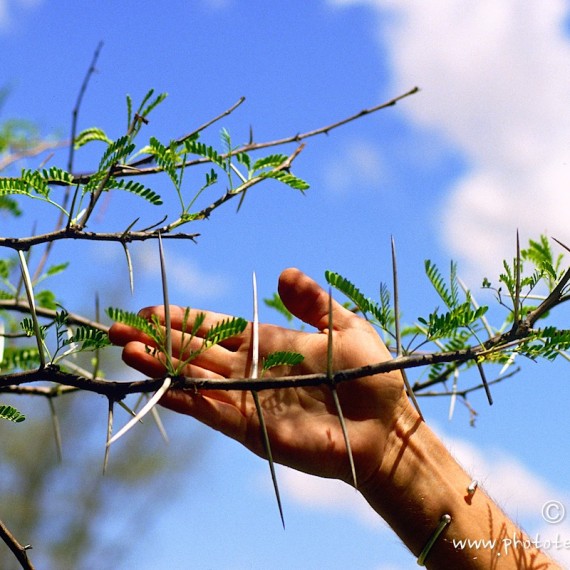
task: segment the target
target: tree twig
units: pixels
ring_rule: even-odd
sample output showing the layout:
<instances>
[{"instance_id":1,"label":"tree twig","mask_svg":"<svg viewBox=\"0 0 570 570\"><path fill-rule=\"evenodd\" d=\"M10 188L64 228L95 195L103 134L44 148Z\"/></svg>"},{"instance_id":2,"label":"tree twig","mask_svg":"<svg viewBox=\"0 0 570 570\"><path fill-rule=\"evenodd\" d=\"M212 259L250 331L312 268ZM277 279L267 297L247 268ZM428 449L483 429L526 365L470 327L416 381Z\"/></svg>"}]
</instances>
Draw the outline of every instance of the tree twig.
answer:
<instances>
[{"instance_id":1,"label":"tree twig","mask_svg":"<svg viewBox=\"0 0 570 570\"><path fill-rule=\"evenodd\" d=\"M24 570L34 570L34 566L29 559L27 552L31 547L29 546L22 546L2 521L0 521L0 537L6 544L12 552Z\"/></svg>"}]
</instances>

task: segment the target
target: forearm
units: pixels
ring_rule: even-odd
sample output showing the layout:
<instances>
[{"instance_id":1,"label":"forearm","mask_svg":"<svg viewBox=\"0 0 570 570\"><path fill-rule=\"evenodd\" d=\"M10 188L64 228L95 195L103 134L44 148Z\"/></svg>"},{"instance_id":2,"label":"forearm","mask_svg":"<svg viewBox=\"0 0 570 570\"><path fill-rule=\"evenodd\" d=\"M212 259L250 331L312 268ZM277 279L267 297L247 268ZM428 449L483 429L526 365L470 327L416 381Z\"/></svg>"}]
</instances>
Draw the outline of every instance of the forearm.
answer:
<instances>
[{"instance_id":1,"label":"forearm","mask_svg":"<svg viewBox=\"0 0 570 570\"><path fill-rule=\"evenodd\" d=\"M425 563L428 568L438 569L459 568L486 569L561 568L542 552L526 543L522 532L479 487L473 494L468 492L471 479L453 458L441 442L429 428L410 412L398 418L390 436L381 468L363 487L363 494L371 505L389 524L415 556L419 555L440 523L442 515L451 515L451 521L431 549Z\"/></svg>"}]
</instances>

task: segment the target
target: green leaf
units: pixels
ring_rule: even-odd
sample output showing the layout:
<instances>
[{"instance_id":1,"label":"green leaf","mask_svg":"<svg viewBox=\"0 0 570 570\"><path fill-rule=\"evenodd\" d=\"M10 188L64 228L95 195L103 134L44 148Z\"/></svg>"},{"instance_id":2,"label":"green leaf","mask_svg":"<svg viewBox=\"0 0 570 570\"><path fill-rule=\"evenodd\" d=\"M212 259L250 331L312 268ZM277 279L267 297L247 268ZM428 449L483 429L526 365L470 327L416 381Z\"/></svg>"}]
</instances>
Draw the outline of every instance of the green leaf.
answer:
<instances>
[{"instance_id":1,"label":"green leaf","mask_svg":"<svg viewBox=\"0 0 570 570\"><path fill-rule=\"evenodd\" d=\"M294 189L298 190L302 192L310 188L309 184L305 181L284 170L274 170L261 174L265 178L271 178L276 180L289 186Z\"/></svg>"},{"instance_id":2,"label":"green leaf","mask_svg":"<svg viewBox=\"0 0 570 570\"><path fill-rule=\"evenodd\" d=\"M102 129L96 127L92 127L84 130L77 135L74 143L75 149L79 149L86 144L93 141L98 141L106 143L107 145L111 145L112 141L105 133Z\"/></svg>"},{"instance_id":3,"label":"green leaf","mask_svg":"<svg viewBox=\"0 0 570 570\"><path fill-rule=\"evenodd\" d=\"M168 147L162 144L157 138L151 137L147 151L150 154L154 156L157 163L170 177L174 185L178 188L180 184L180 180L176 166L180 159L180 158L173 148L172 144Z\"/></svg>"},{"instance_id":4,"label":"green leaf","mask_svg":"<svg viewBox=\"0 0 570 570\"><path fill-rule=\"evenodd\" d=\"M196 140L187 140L184 144L187 153L197 155L207 159L216 164L225 170L226 166L225 162L223 159L213 147L205 144Z\"/></svg>"},{"instance_id":5,"label":"green leaf","mask_svg":"<svg viewBox=\"0 0 570 570\"><path fill-rule=\"evenodd\" d=\"M237 335L244 331L248 323L245 319L238 317L234 318L228 318L212 326L206 334L205 339L207 346L211 346L219 343L226 339Z\"/></svg>"},{"instance_id":6,"label":"green leaf","mask_svg":"<svg viewBox=\"0 0 570 570\"><path fill-rule=\"evenodd\" d=\"M38 367L40 363L40 356L37 347L5 347L2 361L0 364L0 368L3 372L9 370L30 370Z\"/></svg>"},{"instance_id":7,"label":"green leaf","mask_svg":"<svg viewBox=\"0 0 570 570\"><path fill-rule=\"evenodd\" d=\"M269 354L265 359L262 368L264 372L272 368L280 366L294 366L300 364L304 360L304 356L299 353L283 351L277 351Z\"/></svg>"},{"instance_id":8,"label":"green leaf","mask_svg":"<svg viewBox=\"0 0 570 570\"><path fill-rule=\"evenodd\" d=\"M14 266L14 260L12 260L0 259L0 278L4 280L8 279L12 270Z\"/></svg>"},{"instance_id":9,"label":"green leaf","mask_svg":"<svg viewBox=\"0 0 570 570\"><path fill-rule=\"evenodd\" d=\"M236 153L235 157L238 163L242 164L246 167L248 171L252 171L251 164L251 159L249 155L245 152L241 152L237 154Z\"/></svg>"},{"instance_id":10,"label":"green leaf","mask_svg":"<svg viewBox=\"0 0 570 570\"><path fill-rule=\"evenodd\" d=\"M25 182L34 190L40 195L46 198L49 196L50 190L48 184L46 180L39 172L31 170L23 169L21 175L21 179Z\"/></svg>"},{"instance_id":11,"label":"green leaf","mask_svg":"<svg viewBox=\"0 0 570 570\"><path fill-rule=\"evenodd\" d=\"M10 213L15 217L21 216L22 212L19 207L16 201L8 197L9 196L0 195L0 209Z\"/></svg>"},{"instance_id":12,"label":"green leaf","mask_svg":"<svg viewBox=\"0 0 570 570\"><path fill-rule=\"evenodd\" d=\"M86 325L83 325L76 328L72 336L63 343L66 344L80 343L82 346L82 350L94 350L102 348L111 344L107 333L94 327Z\"/></svg>"},{"instance_id":13,"label":"green leaf","mask_svg":"<svg viewBox=\"0 0 570 570\"><path fill-rule=\"evenodd\" d=\"M0 405L0 418L11 421L17 423L24 421L26 419L24 415L15 408L9 405Z\"/></svg>"},{"instance_id":14,"label":"green leaf","mask_svg":"<svg viewBox=\"0 0 570 570\"><path fill-rule=\"evenodd\" d=\"M164 101L167 96L167 93L161 93L157 95L153 100L152 97L154 93L154 89L151 89L146 95L143 100L139 107L138 114L145 118L149 115L151 111L155 109L160 103Z\"/></svg>"},{"instance_id":15,"label":"green leaf","mask_svg":"<svg viewBox=\"0 0 570 570\"><path fill-rule=\"evenodd\" d=\"M30 195L30 187L27 182L19 178L3 177L0 180L0 196L4 196L12 194Z\"/></svg>"},{"instance_id":16,"label":"green leaf","mask_svg":"<svg viewBox=\"0 0 570 570\"><path fill-rule=\"evenodd\" d=\"M273 297L268 299L269 298L263 299L266 306L270 307L278 311L281 315L285 317L288 322L291 322L294 318L292 314L285 306L278 293L274 293Z\"/></svg>"},{"instance_id":17,"label":"green leaf","mask_svg":"<svg viewBox=\"0 0 570 570\"><path fill-rule=\"evenodd\" d=\"M431 340L453 336L458 333L458 329L470 327L487 312L488 307L484 306L473 309L471 303L472 302L468 301L455 307L451 311L439 314L436 310L430 314L428 320L419 316L418 321L428 327L428 332L427 336Z\"/></svg>"},{"instance_id":18,"label":"green leaf","mask_svg":"<svg viewBox=\"0 0 570 570\"><path fill-rule=\"evenodd\" d=\"M150 322L144 318L135 313L116 308L109 307L106 311L107 315L114 321L130 326L139 330L147 335L160 345L162 339L156 322Z\"/></svg>"},{"instance_id":19,"label":"green leaf","mask_svg":"<svg viewBox=\"0 0 570 570\"><path fill-rule=\"evenodd\" d=\"M42 176L48 183L57 182L62 184L71 185L75 184L74 178L72 174L60 168L56 167L50 167L52 168L42 170Z\"/></svg>"},{"instance_id":20,"label":"green leaf","mask_svg":"<svg viewBox=\"0 0 570 570\"><path fill-rule=\"evenodd\" d=\"M425 260L425 268L426 274L438 294L446 304L448 308L452 308L456 306L458 302L458 287L455 262L451 261L450 280L450 287L448 288L437 266L429 260Z\"/></svg>"},{"instance_id":21,"label":"green leaf","mask_svg":"<svg viewBox=\"0 0 570 570\"><path fill-rule=\"evenodd\" d=\"M256 160L251 169L255 172L264 168L274 168L279 166L283 164L288 158L288 156L283 154L273 154Z\"/></svg>"},{"instance_id":22,"label":"green leaf","mask_svg":"<svg viewBox=\"0 0 570 570\"><path fill-rule=\"evenodd\" d=\"M49 290L45 290L38 292L35 296L36 300L39 306L46 309L55 310L57 309L57 306L55 294Z\"/></svg>"},{"instance_id":23,"label":"green leaf","mask_svg":"<svg viewBox=\"0 0 570 570\"><path fill-rule=\"evenodd\" d=\"M339 274L327 270L325 273L325 278L327 283L341 292L352 301L363 314L366 314L370 311L371 301L363 295L361 291L350 281Z\"/></svg>"},{"instance_id":24,"label":"green leaf","mask_svg":"<svg viewBox=\"0 0 570 570\"><path fill-rule=\"evenodd\" d=\"M58 274L64 271L69 266L69 262L65 262L60 264L50 266L47 270L46 272L46 276L53 276Z\"/></svg>"},{"instance_id":25,"label":"green leaf","mask_svg":"<svg viewBox=\"0 0 570 570\"><path fill-rule=\"evenodd\" d=\"M232 147L231 138L229 131L225 128L221 128L220 135L223 146L224 144L224 149L227 154L231 153L233 149Z\"/></svg>"},{"instance_id":26,"label":"green leaf","mask_svg":"<svg viewBox=\"0 0 570 570\"><path fill-rule=\"evenodd\" d=\"M162 205L163 203L161 196L149 188L138 182L131 180L126 181L121 179L122 180L114 180L112 184L113 188L121 189L139 196L154 205Z\"/></svg>"},{"instance_id":27,"label":"green leaf","mask_svg":"<svg viewBox=\"0 0 570 570\"><path fill-rule=\"evenodd\" d=\"M99 171L105 171L114 165L123 161L132 153L136 146L131 141L129 136L125 135L116 140L115 142L111 143L105 151L100 161L99 167Z\"/></svg>"},{"instance_id":28,"label":"green leaf","mask_svg":"<svg viewBox=\"0 0 570 570\"><path fill-rule=\"evenodd\" d=\"M127 94L126 96L127 112L127 129L129 129L131 125L132 121L132 100L131 96Z\"/></svg>"}]
</instances>

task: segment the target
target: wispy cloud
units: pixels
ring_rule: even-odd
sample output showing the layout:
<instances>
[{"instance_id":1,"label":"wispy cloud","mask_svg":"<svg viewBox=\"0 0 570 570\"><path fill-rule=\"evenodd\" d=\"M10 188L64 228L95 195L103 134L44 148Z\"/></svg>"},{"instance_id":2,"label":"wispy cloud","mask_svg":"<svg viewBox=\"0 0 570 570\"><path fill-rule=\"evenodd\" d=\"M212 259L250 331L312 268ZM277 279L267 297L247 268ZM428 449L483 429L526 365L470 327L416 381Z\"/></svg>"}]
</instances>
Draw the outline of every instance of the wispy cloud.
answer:
<instances>
[{"instance_id":1,"label":"wispy cloud","mask_svg":"<svg viewBox=\"0 0 570 570\"><path fill-rule=\"evenodd\" d=\"M171 256L167 254L167 274L169 282L169 288L176 292L183 293L193 299L209 300L221 297L229 290L229 283L223 275L210 272L200 267L193 259L179 255ZM132 259L135 272L141 271L150 276L159 279L160 273L156 243L146 243L136 249Z\"/></svg>"},{"instance_id":2,"label":"wispy cloud","mask_svg":"<svg viewBox=\"0 0 570 570\"><path fill-rule=\"evenodd\" d=\"M289 468L281 467L278 475L281 489L288 499L311 510L333 513L337 515L342 513L353 517L367 526L374 527L381 531L388 532L388 526L371 508L368 504L355 489L340 481L312 476Z\"/></svg>"},{"instance_id":3,"label":"wispy cloud","mask_svg":"<svg viewBox=\"0 0 570 570\"><path fill-rule=\"evenodd\" d=\"M324 183L325 187L338 194L351 193L357 188L361 188L376 191L386 185L387 169L383 162L381 150L372 142L361 139L353 139L345 142L341 154L337 156L330 157L329 162L325 164Z\"/></svg>"},{"instance_id":4,"label":"wispy cloud","mask_svg":"<svg viewBox=\"0 0 570 570\"><path fill-rule=\"evenodd\" d=\"M570 241L567 214L570 203L570 106L570 44L564 30L568 9L565 0L548 0L538 3L513 0L466 3L459 0L328 0L336 6L367 5L376 13L378 42L388 56L395 92L417 84L422 88L421 94L400 107L413 122L438 134L464 156L468 169L461 178L453 182L447 199L440 209L442 240L454 255L485 271L495 267L495 261L502 255L512 256L516 227L524 236L535 237L542 231Z\"/></svg>"},{"instance_id":5,"label":"wispy cloud","mask_svg":"<svg viewBox=\"0 0 570 570\"><path fill-rule=\"evenodd\" d=\"M13 18L12 14L15 8L22 6L25 8L32 8L40 4L42 0L0 0L0 32L7 30L13 22Z\"/></svg>"}]
</instances>

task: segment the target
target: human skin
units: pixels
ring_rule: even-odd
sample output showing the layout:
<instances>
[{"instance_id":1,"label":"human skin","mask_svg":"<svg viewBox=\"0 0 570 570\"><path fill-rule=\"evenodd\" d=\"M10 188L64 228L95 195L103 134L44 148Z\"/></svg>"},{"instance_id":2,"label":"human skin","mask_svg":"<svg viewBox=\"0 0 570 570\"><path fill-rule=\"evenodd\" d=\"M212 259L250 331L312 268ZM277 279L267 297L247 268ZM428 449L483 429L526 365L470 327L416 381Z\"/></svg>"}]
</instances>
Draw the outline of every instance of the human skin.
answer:
<instances>
[{"instance_id":1,"label":"human skin","mask_svg":"<svg viewBox=\"0 0 570 570\"><path fill-rule=\"evenodd\" d=\"M400 372L396 371L338 384L337 389L349 436L359 490L379 515L383 517L417 557L435 530L443 514L449 514L452 520L430 551L426 561L427 568L526 568L539 569L559 567L543 553L520 542L524 535L480 488L471 495L466 492L471 480L409 402ZM324 386L259 391L259 397L275 461L307 473L353 483L344 438L330 389ZM280 274L279 293L284 304L298 319L315 328L317 332L303 332L265 324L259 326L259 351L261 359L273 352L286 350L303 354L303 363L293 367L280 367L266 371L266 377L319 373L326 370L329 314L329 295L314 281L298 270L290 268ZM175 411L189 415L236 440L258 455L265 456L254 400L249 392L225 390L191 391L169 390L159 403ZM371 325L333 300L333 370L349 369L388 360L391 355ZM252 326L250 322L244 332L204 351L184 368L184 375L197 378L244 378L250 375ZM141 332L123 324L114 324L109 333L112 341L123 347L123 361L151 378L165 375L163 363L147 349L153 342ZM206 311L191 310L189 323L200 313L205 313L205 320L186 351L200 348L205 331L228 316ZM173 358L181 357L180 351L184 309L171 306ZM495 548L457 548L452 541L464 539L498 539ZM144 308L139 314L150 319L153 314L164 319L163 306Z\"/></svg>"}]
</instances>

